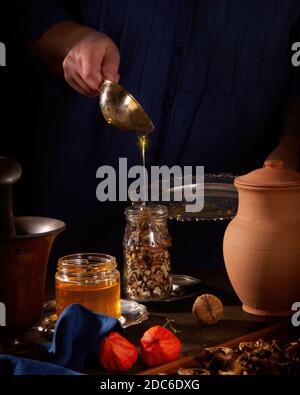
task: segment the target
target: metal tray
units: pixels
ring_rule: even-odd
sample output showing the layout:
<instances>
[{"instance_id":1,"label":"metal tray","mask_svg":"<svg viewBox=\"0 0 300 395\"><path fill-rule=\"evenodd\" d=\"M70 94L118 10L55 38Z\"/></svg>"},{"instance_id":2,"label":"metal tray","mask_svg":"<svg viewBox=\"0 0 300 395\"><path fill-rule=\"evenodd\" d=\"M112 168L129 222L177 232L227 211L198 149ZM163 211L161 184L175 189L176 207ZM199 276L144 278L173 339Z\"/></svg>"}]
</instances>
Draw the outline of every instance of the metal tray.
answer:
<instances>
[{"instance_id":1,"label":"metal tray","mask_svg":"<svg viewBox=\"0 0 300 395\"><path fill-rule=\"evenodd\" d=\"M195 182L191 184L185 185L179 182L179 183L184 185L174 187L174 178L172 179L170 188L165 189L170 195L170 201L166 202L162 200L162 191L161 184L149 186L149 196L154 196L159 203L167 206L169 211L169 219L180 221L227 221L232 219L236 214L238 206L238 194L234 184L234 179L237 177L230 174L206 174L204 177L204 206L201 211L193 212L186 211L186 206L194 202L188 202L184 199L179 202L174 200L174 195L175 191L181 191L183 196L187 196L195 193L197 188L202 189L202 187ZM157 196L155 195L155 191L159 191ZM151 188L154 191L152 195Z\"/></svg>"}]
</instances>

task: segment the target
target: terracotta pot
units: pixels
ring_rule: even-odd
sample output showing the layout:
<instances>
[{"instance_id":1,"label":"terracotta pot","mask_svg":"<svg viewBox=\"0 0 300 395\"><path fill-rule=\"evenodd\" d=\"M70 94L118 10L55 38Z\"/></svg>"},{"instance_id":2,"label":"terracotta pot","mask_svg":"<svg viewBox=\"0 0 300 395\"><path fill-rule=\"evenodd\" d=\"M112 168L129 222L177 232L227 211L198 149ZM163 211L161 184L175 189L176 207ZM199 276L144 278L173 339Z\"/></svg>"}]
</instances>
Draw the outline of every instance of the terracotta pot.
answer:
<instances>
[{"instance_id":1,"label":"terracotta pot","mask_svg":"<svg viewBox=\"0 0 300 395\"><path fill-rule=\"evenodd\" d=\"M223 250L225 263L229 278L235 291L243 304L243 310L252 314L270 316L282 316L290 314L292 304L300 299L300 174L295 171L285 169L282 161L273 160L265 162L265 167L238 178L234 181L239 193L239 205L237 215L231 222L225 232Z\"/></svg>"}]
</instances>

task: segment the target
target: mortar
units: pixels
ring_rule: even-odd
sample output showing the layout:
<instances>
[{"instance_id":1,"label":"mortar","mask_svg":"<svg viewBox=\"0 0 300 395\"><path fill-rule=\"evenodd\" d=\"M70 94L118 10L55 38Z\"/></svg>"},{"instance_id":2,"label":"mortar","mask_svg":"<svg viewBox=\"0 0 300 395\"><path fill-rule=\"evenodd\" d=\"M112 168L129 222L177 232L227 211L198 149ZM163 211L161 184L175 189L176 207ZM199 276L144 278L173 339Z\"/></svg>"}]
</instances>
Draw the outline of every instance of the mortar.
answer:
<instances>
[{"instance_id":1,"label":"mortar","mask_svg":"<svg viewBox=\"0 0 300 395\"><path fill-rule=\"evenodd\" d=\"M57 235L65 229L65 223L56 219L26 216L22 217L14 217L12 210L12 185L21 177L21 167L16 161L6 158L0 157L0 302L4 303L6 310L6 332L10 334L22 332L36 324L41 317L45 298L45 286L48 260L52 245Z\"/></svg>"}]
</instances>

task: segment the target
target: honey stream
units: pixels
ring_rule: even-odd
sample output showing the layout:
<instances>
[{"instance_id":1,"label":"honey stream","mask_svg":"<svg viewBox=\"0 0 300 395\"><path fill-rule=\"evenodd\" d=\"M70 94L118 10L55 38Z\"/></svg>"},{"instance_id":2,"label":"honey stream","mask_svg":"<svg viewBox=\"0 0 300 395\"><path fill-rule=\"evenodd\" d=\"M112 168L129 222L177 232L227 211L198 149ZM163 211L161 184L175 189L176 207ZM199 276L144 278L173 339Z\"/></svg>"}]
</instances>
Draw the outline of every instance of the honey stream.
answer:
<instances>
[{"instance_id":1,"label":"honey stream","mask_svg":"<svg viewBox=\"0 0 300 395\"><path fill-rule=\"evenodd\" d=\"M147 135L140 135L139 137L138 135L138 140L141 154L143 170L144 182L143 188L146 193L147 183L147 179L146 160L146 151L148 140ZM146 204L146 200L143 200L142 205L145 206Z\"/></svg>"}]
</instances>

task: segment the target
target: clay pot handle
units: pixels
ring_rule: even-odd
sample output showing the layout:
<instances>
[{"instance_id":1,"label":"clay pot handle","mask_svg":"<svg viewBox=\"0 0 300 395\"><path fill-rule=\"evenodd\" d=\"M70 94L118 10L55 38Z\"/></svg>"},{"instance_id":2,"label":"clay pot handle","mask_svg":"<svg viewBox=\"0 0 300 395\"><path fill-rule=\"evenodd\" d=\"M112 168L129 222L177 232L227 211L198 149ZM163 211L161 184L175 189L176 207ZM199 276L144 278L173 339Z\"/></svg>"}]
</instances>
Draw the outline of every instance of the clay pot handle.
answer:
<instances>
[{"instance_id":1,"label":"clay pot handle","mask_svg":"<svg viewBox=\"0 0 300 395\"><path fill-rule=\"evenodd\" d=\"M284 161L275 159L269 159L271 160L266 160L264 163L264 167L267 168L282 169L284 166Z\"/></svg>"},{"instance_id":2,"label":"clay pot handle","mask_svg":"<svg viewBox=\"0 0 300 395\"><path fill-rule=\"evenodd\" d=\"M16 237L16 233L14 221L13 210L13 204L12 187L15 182L21 177L22 171L20 164L15 160L3 157L0 157L0 238L12 238Z\"/></svg>"}]
</instances>

